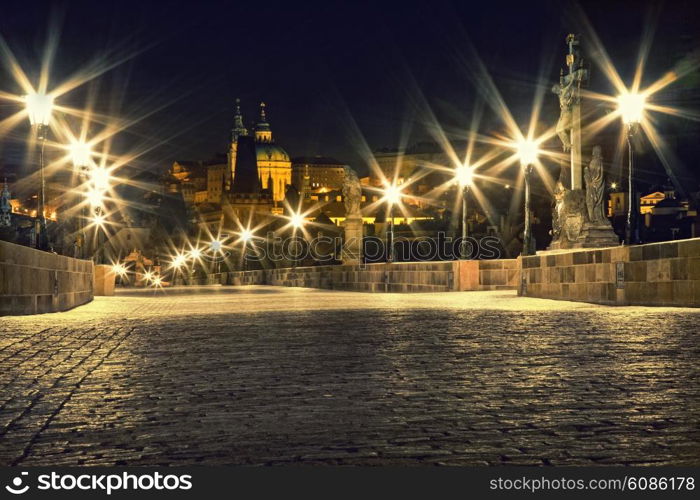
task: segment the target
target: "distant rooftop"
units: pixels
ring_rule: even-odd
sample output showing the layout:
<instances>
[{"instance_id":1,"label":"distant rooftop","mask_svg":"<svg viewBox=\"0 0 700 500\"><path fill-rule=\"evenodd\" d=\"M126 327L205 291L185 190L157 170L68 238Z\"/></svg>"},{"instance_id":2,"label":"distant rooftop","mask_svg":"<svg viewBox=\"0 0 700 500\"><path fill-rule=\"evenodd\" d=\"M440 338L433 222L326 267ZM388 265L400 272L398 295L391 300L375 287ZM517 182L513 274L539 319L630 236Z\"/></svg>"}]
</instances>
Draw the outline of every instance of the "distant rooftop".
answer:
<instances>
[{"instance_id":1,"label":"distant rooftop","mask_svg":"<svg viewBox=\"0 0 700 500\"><path fill-rule=\"evenodd\" d=\"M292 159L293 164L323 165L337 165L341 166L348 165L344 162L342 162L332 157L320 156L305 156L301 157L297 157Z\"/></svg>"}]
</instances>

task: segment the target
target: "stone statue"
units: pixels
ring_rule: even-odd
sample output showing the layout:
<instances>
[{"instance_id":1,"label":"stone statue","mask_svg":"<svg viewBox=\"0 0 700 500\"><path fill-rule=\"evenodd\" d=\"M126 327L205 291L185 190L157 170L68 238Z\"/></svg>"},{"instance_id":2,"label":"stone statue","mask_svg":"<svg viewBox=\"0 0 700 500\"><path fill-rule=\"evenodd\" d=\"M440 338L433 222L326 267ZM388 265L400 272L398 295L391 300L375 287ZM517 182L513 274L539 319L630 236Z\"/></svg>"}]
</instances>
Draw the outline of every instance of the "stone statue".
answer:
<instances>
[{"instance_id":1,"label":"stone statue","mask_svg":"<svg viewBox=\"0 0 700 500\"><path fill-rule=\"evenodd\" d=\"M561 180L558 180L556 184L554 192L554 208L552 212L552 229L550 234L553 236L553 240L557 240L560 237L564 220L564 199L566 191Z\"/></svg>"},{"instance_id":2,"label":"stone statue","mask_svg":"<svg viewBox=\"0 0 700 500\"><path fill-rule=\"evenodd\" d=\"M344 231L343 245L341 251L341 259L344 264L360 265L363 260L363 222L360 209L360 204L362 196L362 188L356 172L351 168L346 166L342 189L343 198L346 211L346 217L343 223Z\"/></svg>"},{"instance_id":3,"label":"stone statue","mask_svg":"<svg viewBox=\"0 0 700 500\"><path fill-rule=\"evenodd\" d=\"M7 183L6 178L4 184L2 191L0 195L0 226L4 226L9 227L11 224L11 215L12 209L10 201L11 195Z\"/></svg>"},{"instance_id":4,"label":"stone statue","mask_svg":"<svg viewBox=\"0 0 700 500\"><path fill-rule=\"evenodd\" d=\"M574 85L575 79L567 76L566 79L560 71L560 82L552 87L552 92L558 95L561 111L559 120L556 126L556 132L562 143L563 151L566 152L570 151L571 145L570 134L572 126L572 106L574 98L574 92L576 88Z\"/></svg>"},{"instance_id":5,"label":"stone statue","mask_svg":"<svg viewBox=\"0 0 700 500\"><path fill-rule=\"evenodd\" d=\"M346 213L348 217L352 216L361 217L360 206L362 191L359 179L355 171L352 168L345 166L345 174L343 182L342 191Z\"/></svg>"},{"instance_id":6,"label":"stone statue","mask_svg":"<svg viewBox=\"0 0 700 500\"><path fill-rule=\"evenodd\" d=\"M601 147L597 145L593 147L593 156L589 164L585 169L584 174L586 189L586 204L589 221L594 224L607 224L607 219L605 215L605 209L604 204L605 198L604 194L605 188Z\"/></svg>"}]
</instances>

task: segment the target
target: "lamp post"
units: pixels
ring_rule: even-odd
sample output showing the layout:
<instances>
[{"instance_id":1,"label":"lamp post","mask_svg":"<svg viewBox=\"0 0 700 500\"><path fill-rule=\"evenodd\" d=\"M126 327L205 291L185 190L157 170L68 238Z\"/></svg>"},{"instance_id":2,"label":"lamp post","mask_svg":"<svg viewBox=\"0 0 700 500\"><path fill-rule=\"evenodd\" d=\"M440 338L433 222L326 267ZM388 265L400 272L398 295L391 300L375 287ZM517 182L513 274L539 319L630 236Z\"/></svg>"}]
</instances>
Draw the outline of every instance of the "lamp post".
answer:
<instances>
[{"instance_id":1,"label":"lamp post","mask_svg":"<svg viewBox=\"0 0 700 500\"><path fill-rule=\"evenodd\" d=\"M91 161L91 157L92 153L89 144L76 141L70 145L70 151L72 160L80 187L85 186L89 179L89 168ZM85 232L85 212L84 208L80 208L78 215L77 213L79 239L81 239L78 258L85 258L87 254L86 250L87 240ZM80 207L80 202L75 204Z\"/></svg>"},{"instance_id":2,"label":"lamp post","mask_svg":"<svg viewBox=\"0 0 700 500\"><path fill-rule=\"evenodd\" d=\"M524 226L523 247L522 256L532 255L531 213L530 207L531 201L531 192L530 179L533 166L537 159L538 153L538 147L536 142L529 139L524 139L517 144L517 150L524 176L525 185L524 202Z\"/></svg>"},{"instance_id":3,"label":"lamp post","mask_svg":"<svg viewBox=\"0 0 700 500\"><path fill-rule=\"evenodd\" d=\"M247 248L248 242L252 240L254 234L248 229L244 229L239 232L240 240L243 244L243 261L244 271L248 271L247 252Z\"/></svg>"},{"instance_id":4,"label":"lamp post","mask_svg":"<svg viewBox=\"0 0 700 500\"><path fill-rule=\"evenodd\" d=\"M210 250L212 250L215 256L216 260L217 268L216 273L220 275L221 265L221 259L218 257L224 255L222 250L224 246L222 241L215 237L210 243Z\"/></svg>"},{"instance_id":5,"label":"lamp post","mask_svg":"<svg viewBox=\"0 0 700 500\"><path fill-rule=\"evenodd\" d=\"M632 138L635 133L642 118L645 106L645 95L634 93L625 93L617 97L618 106L618 110L625 126L626 138L628 149L628 205L625 234L625 243L629 245L638 242L637 225L638 213L639 211L637 207L638 201L635 186L633 166L633 157L634 153L632 143Z\"/></svg>"},{"instance_id":6,"label":"lamp post","mask_svg":"<svg viewBox=\"0 0 700 500\"><path fill-rule=\"evenodd\" d=\"M389 215L390 221L389 230L387 233L387 245L388 247L387 262L391 264L394 260L394 215L393 211L394 205L399 203L402 195L401 188L397 185L392 183L387 185L385 188L385 192L384 197L387 201L389 205Z\"/></svg>"},{"instance_id":7,"label":"lamp post","mask_svg":"<svg viewBox=\"0 0 700 500\"><path fill-rule=\"evenodd\" d=\"M470 188L473 182L473 175L474 167L467 165L460 165L457 169L455 173L456 178L459 185L462 189L462 242L460 246L460 259L467 259L466 250L466 242L468 235L468 199Z\"/></svg>"},{"instance_id":8,"label":"lamp post","mask_svg":"<svg viewBox=\"0 0 700 500\"><path fill-rule=\"evenodd\" d=\"M173 283L176 278L178 273L180 273L183 266L185 267L185 270L187 270L187 256L183 253L177 253L173 258L171 264L171 268L174 269L173 278ZM184 273L182 273L184 278Z\"/></svg>"},{"instance_id":9,"label":"lamp post","mask_svg":"<svg viewBox=\"0 0 700 500\"><path fill-rule=\"evenodd\" d=\"M90 252L94 261L101 264L104 250L103 234L107 220L105 209L105 194L110 187L110 175L108 170L103 166L90 165L89 171L89 187L85 195L90 206L90 220L95 226L95 237L92 242L96 246Z\"/></svg>"},{"instance_id":10,"label":"lamp post","mask_svg":"<svg viewBox=\"0 0 700 500\"><path fill-rule=\"evenodd\" d=\"M44 149L53 106L53 96L35 92L25 96L26 109L28 114L31 126L36 128L37 138L40 142L39 151L39 164L40 186L37 203L37 215L39 218L39 228L36 240L36 247L42 250L52 250L52 246L48 238L46 226L45 211L45 187L44 164Z\"/></svg>"},{"instance_id":11,"label":"lamp post","mask_svg":"<svg viewBox=\"0 0 700 500\"><path fill-rule=\"evenodd\" d=\"M291 222L293 229L293 239L295 243L296 248L296 241L297 231L302 228L304 224L304 217L299 213L293 213L291 217ZM293 259L292 265L293 269L296 269L298 263L298 259L299 255L295 253Z\"/></svg>"},{"instance_id":12,"label":"lamp post","mask_svg":"<svg viewBox=\"0 0 700 500\"><path fill-rule=\"evenodd\" d=\"M187 284L190 284L192 279L196 276L196 265L199 261L201 265L201 259L202 253L201 249L197 247L193 247L187 254L188 258L192 260L192 265L191 269L187 268L188 276L187 276L188 280Z\"/></svg>"}]
</instances>

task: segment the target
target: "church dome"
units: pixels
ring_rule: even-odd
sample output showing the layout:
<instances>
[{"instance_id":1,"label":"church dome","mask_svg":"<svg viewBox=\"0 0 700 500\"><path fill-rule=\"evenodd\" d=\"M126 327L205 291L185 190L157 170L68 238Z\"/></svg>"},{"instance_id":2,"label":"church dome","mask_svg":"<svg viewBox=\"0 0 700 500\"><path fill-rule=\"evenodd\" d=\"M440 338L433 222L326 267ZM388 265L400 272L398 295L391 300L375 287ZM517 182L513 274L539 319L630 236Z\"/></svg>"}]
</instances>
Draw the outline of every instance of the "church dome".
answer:
<instances>
[{"instance_id":1,"label":"church dome","mask_svg":"<svg viewBox=\"0 0 700 500\"><path fill-rule=\"evenodd\" d=\"M290 158L286 151L273 143L256 143L257 162L276 161L290 162Z\"/></svg>"}]
</instances>

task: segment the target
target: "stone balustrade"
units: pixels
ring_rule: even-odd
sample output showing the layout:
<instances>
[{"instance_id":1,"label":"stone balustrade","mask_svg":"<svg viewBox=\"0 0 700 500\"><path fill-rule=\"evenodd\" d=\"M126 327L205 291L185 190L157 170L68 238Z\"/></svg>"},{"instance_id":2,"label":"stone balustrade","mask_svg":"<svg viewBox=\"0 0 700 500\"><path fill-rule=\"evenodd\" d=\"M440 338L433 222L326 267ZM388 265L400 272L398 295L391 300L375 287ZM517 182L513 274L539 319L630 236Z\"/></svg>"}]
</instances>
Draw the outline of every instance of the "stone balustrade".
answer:
<instances>
[{"instance_id":1,"label":"stone balustrade","mask_svg":"<svg viewBox=\"0 0 700 500\"><path fill-rule=\"evenodd\" d=\"M63 311L93 300L93 262L62 256L7 242L0 241L0 315L9 315L32 314Z\"/></svg>"},{"instance_id":2,"label":"stone balustrade","mask_svg":"<svg viewBox=\"0 0 700 500\"><path fill-rule=\"evenodd\" d=\"M540 254L522 258L522 272L519 293L526 296L617 305L682 306L700 307L700 238L691 239L634 246L622 246L597 249L571 250Z\"/></svg>"}]
</instances>

